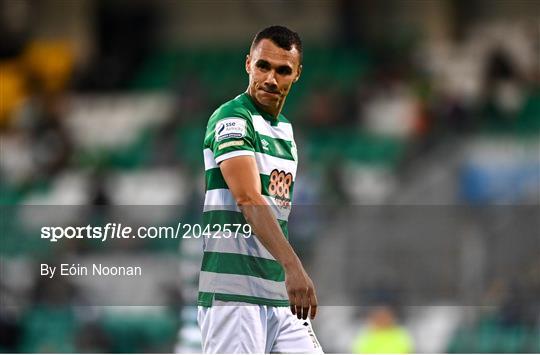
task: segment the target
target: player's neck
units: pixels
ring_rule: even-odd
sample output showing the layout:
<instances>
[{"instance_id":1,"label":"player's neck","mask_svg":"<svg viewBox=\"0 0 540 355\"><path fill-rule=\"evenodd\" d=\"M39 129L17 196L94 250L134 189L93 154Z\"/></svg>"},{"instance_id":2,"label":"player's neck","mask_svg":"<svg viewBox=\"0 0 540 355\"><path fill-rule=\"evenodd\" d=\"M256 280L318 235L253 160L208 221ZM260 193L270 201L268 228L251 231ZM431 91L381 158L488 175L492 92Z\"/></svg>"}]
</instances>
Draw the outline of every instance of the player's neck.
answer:
<instances>
[{"instance_id":1,"label":"player's neck","mask_svg":"<svg viewBox=\"0 0 540 355\"><path fill-rule=\"evenodd\" d=\"M283 99L277 108L277 109L273 110L266 107L260 104L253 95L250 94L249 89L246 92L246 93L254 105L259 109L263 111L274 118L276 120L278 119L279 115L281 112L284 105L285 99Z\"/></svg>"}]
</instances>

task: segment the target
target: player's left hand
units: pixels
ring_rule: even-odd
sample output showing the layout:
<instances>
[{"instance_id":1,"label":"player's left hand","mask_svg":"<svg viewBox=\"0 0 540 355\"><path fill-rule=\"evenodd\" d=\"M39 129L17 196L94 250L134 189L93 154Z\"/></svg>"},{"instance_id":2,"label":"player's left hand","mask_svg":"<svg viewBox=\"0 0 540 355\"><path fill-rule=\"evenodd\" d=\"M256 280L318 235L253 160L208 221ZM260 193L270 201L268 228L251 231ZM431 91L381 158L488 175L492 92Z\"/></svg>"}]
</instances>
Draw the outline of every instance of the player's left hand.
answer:
<instances>
[{"instance_id":1,"label":"player's left hand","mask_svg":"<svg viewBox=\"0 0 540 355\"><path fill-rule=\"evenodd\" d=\"M318 303L315 288L313 283L301 264L285 270L286 274L285 284L289 298L291 310L293 314L297 315L298 319L307 319L308 314L312 320L315 318L317 311L317 307Z\"/></svg>"}]
</instances>

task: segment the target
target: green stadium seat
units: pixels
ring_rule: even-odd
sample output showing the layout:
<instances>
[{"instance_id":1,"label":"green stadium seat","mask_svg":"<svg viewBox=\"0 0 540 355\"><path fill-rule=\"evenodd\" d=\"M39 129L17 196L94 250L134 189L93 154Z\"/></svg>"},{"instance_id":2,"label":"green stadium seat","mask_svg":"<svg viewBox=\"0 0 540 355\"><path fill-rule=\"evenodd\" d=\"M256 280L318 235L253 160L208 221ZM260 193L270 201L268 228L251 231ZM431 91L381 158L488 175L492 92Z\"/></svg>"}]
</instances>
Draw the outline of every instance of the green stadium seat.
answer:
<instances>
[{"instance_id":1,"label":"green stadium seat","mask_svg":"<svg viewBox=\"0 0 540 355\"><path fill-rule=\"evenodd\" d=\"M447 347L447 353L469 353L473 352L471 347L472 339L470 333L470 329L465 328L461 328L456 331Z\"/></svg>"},{"instance_id":2,"label":"green stadium seat","mask_svg":"<svg viewBox=\"0 0 540 355\"><path fill-rule=\"evenodd\" d=\"M532 134L540 134L540 89L535 92L531 93L525 102L521 111L518 116L518 120L517 121L519 126L518 129L520 132Z\"/></svg>"},{"instance_id":3,"label":"green stadium seat","mask_svg":"<svg viewBox=\"0 0 540 355\"><path fill-rule=\"evenodd\" d=\"M193 167L202 168L202 153L204 137L204 132L201 128L200 122L206 122L207 118L202 118L202 117L195 121L198 123L191 125L187 125L179 128L176 134L177 138L177 154L183 158L183 160Z\"/></svg>"},{"instance_id":4,"label":"green stadium seat","mask_svg":"<svg viewBox=\"0 0 540 355\"><path fill-rule=\"evenodd\" d=\"M104 316L102 323L105 330L110 334L111 338L115 339L112 351L121 353L160 352L170 352L173 344L176 338L176 332L178 328L178 321L176 316L172 310L167 311L145 312L138 314L128 314L110 313Z\"/></svg>"},{"instance_id":5,"label":"green stadium seat","mask_svg":"<svg viewBox=\"0 0 540 355\"><path fill-rule=\"evenodd\" d=\"M501 344L500 345L500 352L507 353L521 353L525 351L526 345L526 329L523 327L518 326L508 329L500 329L499 335Z\"/></svg>"},{"instance_id":6,"label":"green stadium seat","mask_svg":"<svg viewBox=\"0 0 540 355\"><path fill-rule=\"evenodd\" d=\"M23 320L23 339L21 348L21 352L32 353L66 353L75 352L75 337L77 330L75 318L73 313L69 307L38 306L30 311Z\"/></svg>"},{"instance_id":7,"label":"green stadium seat","mask_svg":"<svg viewBox=\"0 0 540 355\"><path fill-rule=\"evenodd\" d=\"M495 324L491 324L487 323L489 324L484 324L477 328L474 333L474 346L472 350L473 352L482 353L493 353L497 352L500 347L499 342L499 332L497 327Z\"/></svg>"}]
</instances>

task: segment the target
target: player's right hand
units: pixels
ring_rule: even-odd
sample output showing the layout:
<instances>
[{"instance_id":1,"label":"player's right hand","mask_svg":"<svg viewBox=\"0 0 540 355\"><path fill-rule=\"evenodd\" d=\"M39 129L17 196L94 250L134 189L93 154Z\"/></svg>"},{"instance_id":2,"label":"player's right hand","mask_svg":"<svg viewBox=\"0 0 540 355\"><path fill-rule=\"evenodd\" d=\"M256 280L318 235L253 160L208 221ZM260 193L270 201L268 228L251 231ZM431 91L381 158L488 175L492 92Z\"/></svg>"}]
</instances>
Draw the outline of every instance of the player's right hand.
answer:
<instances>
[{"instance_id":1,"label":"player's right hand","mask_svg":"<svg viewBox=\"0 0 540 355\"><path fill-rule=\"evenodd\" d=\"M317 311L317 307L318 303L314 285L312 281L305 271L302 265L300 263L293 267L285 269L285 284L289 299L291 310L293 314L297 315L298 319L307 319L308 314L312 320L315 318Z\"/></svg>"}]
</instances>

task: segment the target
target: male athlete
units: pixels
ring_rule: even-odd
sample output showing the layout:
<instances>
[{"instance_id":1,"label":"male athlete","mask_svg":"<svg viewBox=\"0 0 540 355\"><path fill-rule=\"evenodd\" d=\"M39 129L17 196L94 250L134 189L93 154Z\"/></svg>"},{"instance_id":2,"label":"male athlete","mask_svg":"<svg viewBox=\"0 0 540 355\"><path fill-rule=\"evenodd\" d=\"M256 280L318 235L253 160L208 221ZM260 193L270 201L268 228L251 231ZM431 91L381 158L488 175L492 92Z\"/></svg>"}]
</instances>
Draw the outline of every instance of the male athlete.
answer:
<instances>
[{"instance_id":1,"label":"male athlete","mask_svg":"<svg viewBox=\"0 0 540 355\"><path fill-rule=\"evenodd\" d=\"M313 319L317 311L317 299L313 283L288 241L287 224L297 166L297 155L291 124L281 113L286 98L293 84L299 79L302 68L302 45L298 34L282 26L272 26L262 30L255 36L245 63L245 69L249 76L249 85L246 92L220 106L209 119L204 144L204 159L206 175L206 192L203 218L206 225L210 225L213 231L223 231L204 239L204 255L199 279L198 320L202 335L203 352L208 353L323 353L307 317ZM254 234L246 237L235 234L226 238L227 229L237 224L250 225Z\"/></svg>"}]
</instances>

